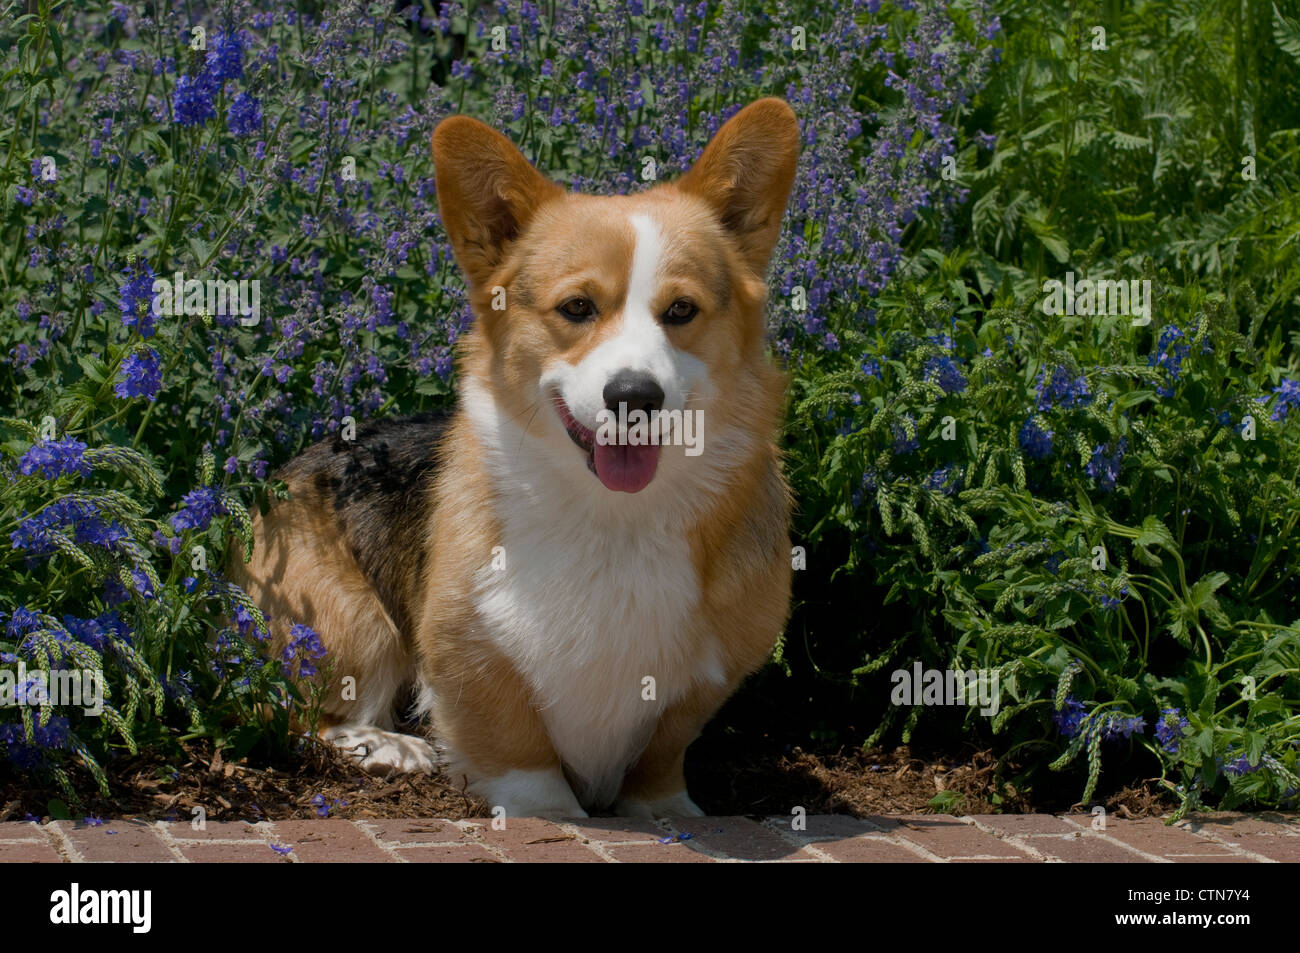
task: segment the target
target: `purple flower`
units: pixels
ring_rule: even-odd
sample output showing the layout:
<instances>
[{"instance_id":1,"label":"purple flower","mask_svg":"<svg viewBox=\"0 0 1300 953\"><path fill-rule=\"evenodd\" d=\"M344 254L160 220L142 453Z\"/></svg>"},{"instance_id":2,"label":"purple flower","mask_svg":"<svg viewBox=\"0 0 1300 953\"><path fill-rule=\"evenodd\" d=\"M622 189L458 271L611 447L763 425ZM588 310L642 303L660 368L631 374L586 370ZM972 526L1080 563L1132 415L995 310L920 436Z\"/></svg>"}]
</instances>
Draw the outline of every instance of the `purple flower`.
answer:
<instances>
[{"instance_id":1,"label":"purple flower","mask_svg":"<svg viewBox=\"0 0 1300 953\"><path fill-rule=\"evenodd\" d=\"M286 676L293 677L295 659L298 663L297 678L309 678L317 674L316 662L325 656L326 649L317 632L303 624L294 624L290 630L290 641L283 651L281 667Z\"/></svg>"},{"instance_id":2,"label":"purple flower","mask_svg":"<svg viewBox=\"0 0 1300 953\"><path fill-rule=\"evenodd\" d=\"M935 470L922 482L925 489L941 492L946 496L950 496L961 487L961 467L955 464L950 464Z\"/></svg>"},{"instance_id":3,"label":"purple flower","mask_svg":"<svg viewBox=\"0 0 1300 953\"><path fill-rule=\"evenodd\" d=\"M1117 740L1121 738L1127 739L1134 733L1142 734L1145 729L1145 719L1140 716L1125 716L1117 712L1108 712L1101 718L1100 729L1104 740Z\"/></svg>"},{"instance_id":4,"label":"purple flower","mask_svg":"<svg viewBox=\"0 0 1300 953\"><path fill-rule=\"evenodd\" d=\"M46 479L51 480L63 475L79 474L87 477L91 471L90 465L83 457L88 445L71 437L66 437L61 440L37 443L27 450L19 460L18 468L21 475L31 475L39 470Z\"/></svg>"},{"instance_id":5,"label":"purple flower","mask_svg":"<svg viewBox=\"0 0 1300 953\"><path fill-rule=\"evenodd\" d=\"M1157 394L1163 397L1172 397L1174 392L1172 382L1180 379L1183 361L1190 351L1190 345L1174 343L1187 337L1178 326L1170 324L1163 328L1157 343L1156 352L1148 357L1148 365L1160 367L1168 373L1170 384L1156 386Z\"/></svg>"},{"instance_id":6,"label":"purple flower","mask_svg":"<svg viewBox=\"0 0 1300 953\"><path fill-rule=\"evenodd\" d=\"M1073 374L1067 367L1058 366L1040 372L1037 385L1038 411L1045 412L1058 405L1062 410L1085 406L1092 398L1086 379L1082 374Z\"/></svg>"},{"instance_id":7,"label":"purple flower","mask_svg":"<svg viewBox=\"0 0 1300 953\"><path fill-rule=\"evenodd\" d=\"M118 293L123 326L137 330L142 338L151 338L155 332L153 305L153 284L156 276L146 261L123 270L129 277Z\"/></svg>"},{"instance_id":8,"label":"purple flower","mask_svg":"<svg viewBox=\"0 0 1300 953\"><path fill-rule=\"evenodd\" d=\"M1155 728L1155 734L1157 741L1161 743L1162 749L1169 754L1176 754L1183 738L1190 726L1188 719L1183 717L1179 708L1169 708L1163 710Z\"/></svg>"},{"instance_id":9,"label":"purple flower","mask_svg":"<svg viewBox=\"0 0 1300 953\"><path fill-rule=\"evenodd\" d=\"M208 49L204 68L211 82L218 88L228 80L242 77L242 46L237 33L220 32L213 37Z\"/></svg>"},{"instance_id":10,"label":"purple flower","mask_svg":"<svg viewBox=\"0 0 1300 953\"><path fill-rule=\"evenodd\" d=\"M1072 697L1067 697L1064 706L1053 713L1053 721L1060 733L1067 738L1072 738L1078 734L1085 712L1085 707L1083 703Z\"/></svg>"},{"instance_id":11,"label":"purple flower","mask_svg":"<svg viewBox=\"0 0 1300 953\"><path fill-rule=\"evenodd\" d=\"M69 615L63 617L64 626L72 637L93 649L100 652L104 651L111 637L128 644L132 642L131 632L127 626L120 618L115 610L111 610L91 619L82 619Z\"/></svg>"},{"instance_id":12,"label":"purple flower","mask_svg":"<svg viewBox=\"0 0 1300 953\"><path fill-rule=\"evenodd\" d=\"M125 399L142 397L150 401L154 400L162 386L161 370L159 355L152 348L143 352L133 351L122 363L115 389L116 396Z\"/></svg>"},{"instance_id":13,"label":"purple flower","mask_svg":"<svg viewBox=\"0 0 1300 953\"><path fill-rule=\"evenodd\" d=\"M936 381L946 394L960 393L966 390L967 381L958 363L948 356L931 357L925 364L924 371L927 380Z\"/></svg>"},{"instance_id":14,"label":"purple flower","mask_svg":"<svg viewBox=\"0 0 1300 953\"><path fill-rule=\"evenodd\" d=\"M176 124L183 126L199 125L216 116L216 111L213 103L217 90L211 83L208 73L202 73L196 77L184 75L178 77L173 97L173 108Z\"/></svg>"},{"instance_id":15,"label":"purple flower","mask_svg":"<svg viewBox=\"0 0 1300 953\"><path fill-rule=\"evenodd\" d=\"M1223 764L1223 773L1234 776L1239 776L1257 771L1261 767L1260 763L1252 764L1245 753L1234 757L1235 746L1230 746L1225 754L1226 760Z\"/></svg>"},{"instance_id":16,"label":"purple flower","mask_svg":"<svg viewBox=\"0 0 1300 953\"><path fill-rule=\"evenodd\" d=\"M1271 414L1271 420L1279 421L1285 418L1292 408L1300 405L1300 381L1283 378L1278 387L1271 392L1278 395Z\"/></svg>"},{"instance_id":17,"label":"purple flower","mask_svg":"<svg viewBox=\"0 0 1300 953\"><path fill-rule=\"evenodd\" d=\"M1019 433L1019 442L1026 455L1033 459L1045 459L1051 456L1053 449L1053 442L1054 432L1050 429L1044 430L1033 417L1026 420Z\"/></svg>"},{"instance_id":18,"label":"purple flower","mask_svg":"<svg viewBox=\"0 0 1300 953\"><path fill-rule=\"evenodd\" d=\"M251 136L260 132L262 121L262 114L259 100L241 91L233 100L227 111L227 126L230 132L237 136Z\"/></svg>"},{"instance_id":19,"label":"purple flower","mask_svg":"<svg viewBox=\"0 0 1300 953\"><path fill-rule=\"evenodd\" d=\"M1099 445L1094 448L1092 457L1085 469L1089 476L1093 478L1103 492L1109 492L1113 490L1119 475L1122 461L1127 451L1127 438L1121 438L1113 451L1109 451L1107 446Z\"/></svg>"},{"instance_id":20,"label":"purple flower","mask_svg":"<svg viewBox=\"0 0 1300 953\"><path fill-rule=\"evenodd\" d=\"M191 491L182 498L182 509L170 517L170 522L174 530L178 532L186 530L206 530L216 516L228 514L228 510L224 504L220 491L213 487L204 486Z\"/></svg>"},{"instance_id":21,"label":"purple flower","mask_svg":"<svg viewBox=\"0 0 1300 953\"><path fill-rule=\"evenodd\" d=\"M118 523L106 520L94 504L70 498L63 498L47 506L36 515L23 520L10 536L13 548L26 550L33 556L50 555L59 548L59 537L70 538L79 545L94 545L113 549L117 543L127 538L127 532Z\"/></svg>"}]
</instances>

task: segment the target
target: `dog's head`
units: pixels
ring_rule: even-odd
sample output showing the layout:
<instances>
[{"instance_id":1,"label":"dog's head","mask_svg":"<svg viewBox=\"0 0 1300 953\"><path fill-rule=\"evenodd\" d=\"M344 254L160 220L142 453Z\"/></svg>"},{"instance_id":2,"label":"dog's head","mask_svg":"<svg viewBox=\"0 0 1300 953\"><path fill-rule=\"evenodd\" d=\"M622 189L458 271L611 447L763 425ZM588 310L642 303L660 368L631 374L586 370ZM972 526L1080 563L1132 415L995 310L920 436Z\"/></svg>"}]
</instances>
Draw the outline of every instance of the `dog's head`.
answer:
<instances>
[{"instance_id":1,"label":"dog's head","mask_svg":"<svg viewBox=\"0 0 1300 953\"><path fill-rule=\"evenodd\" d=\"M486 384L504 417L517 420L530 438L540 440L547 461L586 481L585 467L610 491L638 492L659 474L689 470L695 456L709 457L714 440L721 455L741 456L751 434L769 438L779 412L784 381L766 358L763 279L795 173L799 137L796 116L781 99L761 99L742 110L721 128L693 167L677 181L629 196L593 196L569 193L537 171L505 137L476 120L459 115L440 122L432 137L440 215L469 286L477 327L464 346L461 371Z\"/></svg>"}]
</instances>

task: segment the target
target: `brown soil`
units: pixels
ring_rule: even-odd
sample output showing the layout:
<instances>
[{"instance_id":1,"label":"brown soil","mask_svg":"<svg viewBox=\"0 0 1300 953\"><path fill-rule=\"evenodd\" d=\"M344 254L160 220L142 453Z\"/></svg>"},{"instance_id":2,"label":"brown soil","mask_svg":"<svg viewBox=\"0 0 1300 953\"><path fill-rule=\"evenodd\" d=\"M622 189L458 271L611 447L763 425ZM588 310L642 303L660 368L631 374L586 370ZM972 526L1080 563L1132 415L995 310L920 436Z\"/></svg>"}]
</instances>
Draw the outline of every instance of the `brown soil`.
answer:
<instances>
[{"instance_id":1,"label":"brown soil","mask_svg":"<svg viewBox=\"0 0 1300 953\"><path fill-rule=\"evenodd\" d=\"M1035 803L1003 782L1000 791L994 787L995 756L988 750L971 750L958 757L921 757L905 746L889 751L830 747L815 751L792 747L782 754L746 752L733 743L725 757L718 739L702 739L688 757L688 778L694 799L712 815L787 815L797 805L811 814L840 813L856 815L912 813L990 814L1070 809L1066 803ZM94 797L71 809L74 817L171 819L188 820L199 805L211 820L278 820L323 816L351 818L445 817L455 819L488 815L488 804L465 794L460 780L441 776L371 777L360 772L325 747L317 747L296 765L281 767L226 762L209 745L185 745L188 760L169 764L154 756L119 761L111 779L111 798ZM0 778L0 821L50 816L49 802L58 793L29 787L21 778ZM1099 801L1111 812L1130 817L1164 813L1175 803L1150 783L1142 788L1127 788ZM84 790L93 788L86 778L76 778Z\"/></svg>"}]
</instances>

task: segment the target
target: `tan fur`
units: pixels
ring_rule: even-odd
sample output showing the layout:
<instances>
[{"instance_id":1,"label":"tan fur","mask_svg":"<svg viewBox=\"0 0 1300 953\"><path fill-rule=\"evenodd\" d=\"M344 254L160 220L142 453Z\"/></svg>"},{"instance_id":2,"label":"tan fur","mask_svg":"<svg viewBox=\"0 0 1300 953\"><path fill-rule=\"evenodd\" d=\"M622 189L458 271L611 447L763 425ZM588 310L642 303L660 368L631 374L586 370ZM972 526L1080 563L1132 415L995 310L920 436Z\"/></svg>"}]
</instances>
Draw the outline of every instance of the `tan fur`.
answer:
<instances>
[{"instance_id":1,"label":"tan fur","mask_svg":"<svg viewBox=\"0 0 1300 953\"><path fill-rule=\"evenodd\" d=\"M761 100L726 124L691 171L678 182L622 198L569 195L535 171L503 136L472 120L457 116L440 123L433 138L441 216L467 279L478 322L460 343L459 372L489 390L500 408L526 428L540 427L554 409L535 395L538 376L557 359L575 365L618 328L636 239L626 217L641 211L654 219L663 235L663 269L653 303L655 314L685 296L701 309L693 322L665 329L671 344L707 365L709 380L725 398L710 406L709 428L755 435L748 456L702 499L685 533L702 596L687 633L693 644L714 646L724 677L722 685L685 670L660 674L684 690L663 712L647 744L626 775L621 799L653 801L685 790L682 767L685 748L745 676L764 663L786 620L790 594L789 498L775 442L783 412L785 380L765 353L763 276L794 173L798 133L790 108L778 100ZM420 553L423 570L397 593L405 623L398 625L334 526L331 492L304 479L289 485L293 498L255 520L256 547L250 564L232 566L232 575L273 618L273 651L283 647L290 622L305 621L323 635L338 673L356 674L359 690L401 668L434 691L434 730L478 771L487 774L561 767L526 680L486 637L474 602L475 582L501 538L500 499L482 462L483 448L462 408L441 444L427 525L394 528L392 545ZM589 297L604 320L575 325L555 310L574 295ZM496 285L508 292L505 312L490 308ZM343 718L345 705L332 704L330 715Z\"/></svg>"}]
</instances>

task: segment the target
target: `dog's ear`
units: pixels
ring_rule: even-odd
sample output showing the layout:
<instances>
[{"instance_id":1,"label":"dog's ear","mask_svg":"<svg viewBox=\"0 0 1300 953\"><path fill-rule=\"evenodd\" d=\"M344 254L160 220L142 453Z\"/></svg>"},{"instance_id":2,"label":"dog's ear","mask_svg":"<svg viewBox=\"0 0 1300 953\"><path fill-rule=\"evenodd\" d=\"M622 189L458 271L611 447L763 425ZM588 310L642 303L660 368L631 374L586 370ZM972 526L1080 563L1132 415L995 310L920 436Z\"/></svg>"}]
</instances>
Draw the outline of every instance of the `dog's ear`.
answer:
<instances>
[{"instance_id":1,"label":"dog's ear","mask_svg":"<svg viewBox=\"0 0 1300 953\"><path fill-rule=\"evenodd\" d=\"M441 121L434 130L432 141L439 212L457 260L471 286L482 287L502 260L504 249L519 233L543 203L564 195L564 190L537 171L508 139L485 124L466 116L456 115Z\"/></svg>"},{"instance_id":2,"label":"dog's ear","mask_svg":"<svg viewBox=\"0 0 1300 953\"><path fill-rule=\"evenodd\" d=\"M712 139L695 165L677 183L677 187L712 204L725 227L736 236L746 259L756 274L762 277L779 234L781 219L795 175L799 149L799 124L791 107L779 98L763 98L747 106L725 123Z\"/></svg>"}]
</instances>

